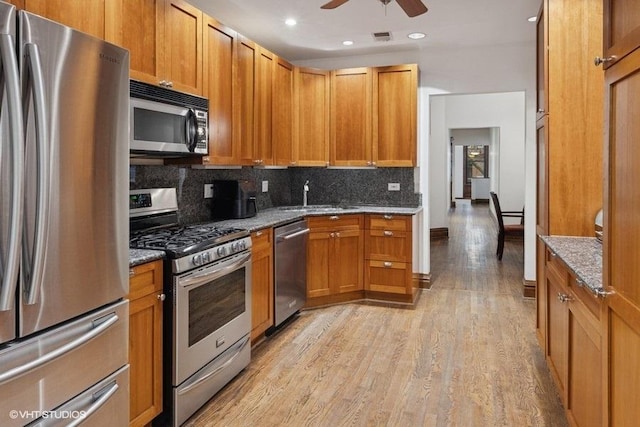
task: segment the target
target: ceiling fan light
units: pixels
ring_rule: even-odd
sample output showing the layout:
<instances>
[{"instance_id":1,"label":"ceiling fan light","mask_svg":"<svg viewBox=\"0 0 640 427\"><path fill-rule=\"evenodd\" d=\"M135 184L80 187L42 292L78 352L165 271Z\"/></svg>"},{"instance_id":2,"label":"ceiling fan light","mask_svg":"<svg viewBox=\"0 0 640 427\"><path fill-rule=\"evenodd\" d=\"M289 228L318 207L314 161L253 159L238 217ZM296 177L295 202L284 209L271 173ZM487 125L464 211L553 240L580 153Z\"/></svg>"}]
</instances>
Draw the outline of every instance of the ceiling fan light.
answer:
<instances>
[{"instance_id":1,"label":"ceiling fan light","mask_svg":"<svg viewBox=\"0 0 640 427\"><path fill-rule=\"evenodd\" d=\"M418 40L426 37L426 34L421 32L415 32L408 34L407 37L414 40Z\"/></svg>"}]
</instances>

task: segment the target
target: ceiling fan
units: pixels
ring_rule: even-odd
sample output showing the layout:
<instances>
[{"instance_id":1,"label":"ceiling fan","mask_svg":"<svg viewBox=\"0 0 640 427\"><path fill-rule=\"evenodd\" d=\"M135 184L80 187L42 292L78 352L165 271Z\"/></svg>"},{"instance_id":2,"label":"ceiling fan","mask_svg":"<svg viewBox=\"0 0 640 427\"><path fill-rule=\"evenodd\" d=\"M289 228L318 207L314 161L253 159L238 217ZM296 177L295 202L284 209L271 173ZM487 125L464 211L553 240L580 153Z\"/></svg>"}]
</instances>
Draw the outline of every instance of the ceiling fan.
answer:
<instances>
[{"instance_id":1,"label":"ceiling fan","mask_svg":"<svg viewBox=\"0 0 640 427\"><path fill-rule=\"evenodd\" d=\"M409 17L414 17L422 14L428 11L427 7L423 4L421 0L395 0ZM349 0L332 0L320 7L323 9L333 9L338 7L342 5ZM385 6L393 0L378 0Z\"/></svg>"}]
</instances>

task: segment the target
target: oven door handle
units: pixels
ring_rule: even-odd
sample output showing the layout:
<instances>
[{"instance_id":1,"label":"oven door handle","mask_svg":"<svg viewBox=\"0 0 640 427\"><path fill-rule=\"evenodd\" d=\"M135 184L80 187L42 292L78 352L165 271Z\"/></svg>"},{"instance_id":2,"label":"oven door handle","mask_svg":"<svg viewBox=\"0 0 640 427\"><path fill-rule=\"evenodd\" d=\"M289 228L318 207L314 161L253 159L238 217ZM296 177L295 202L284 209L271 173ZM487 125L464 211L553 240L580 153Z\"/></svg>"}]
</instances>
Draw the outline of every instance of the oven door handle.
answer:
<instances>
[{"instance_id":1,"label":"oven door handle","mask_svg":"<svg viewBox=\"0 0 640 427\"><path fill-rule=\"evenodd\" d=\"M226 274L231 271L235 270L251 259L251 253L247 253L246 255L229 265L212 270L206 270L188 278L180 279L179 284L180 288L185 288L202 285L218 278Z\"/></svg>"}]
</instances>

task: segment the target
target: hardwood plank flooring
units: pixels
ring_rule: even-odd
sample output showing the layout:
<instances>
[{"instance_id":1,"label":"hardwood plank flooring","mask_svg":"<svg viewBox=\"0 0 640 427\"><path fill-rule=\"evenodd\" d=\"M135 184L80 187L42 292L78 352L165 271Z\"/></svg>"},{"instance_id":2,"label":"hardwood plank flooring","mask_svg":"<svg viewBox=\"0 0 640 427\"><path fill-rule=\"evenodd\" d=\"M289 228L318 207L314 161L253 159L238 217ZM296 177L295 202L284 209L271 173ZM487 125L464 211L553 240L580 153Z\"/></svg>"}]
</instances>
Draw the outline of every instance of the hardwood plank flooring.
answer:
<instances>
[{"instance_id":1,"label":"hardwood plank flooring","mask_svg":"<svg viewBox=\"0 0 640 427\"><path fill-rule=\"evenodd\" d=\"M502 263L495 256L497 230L486 205L459 205L450 215L450 239L433 243L431 252L432 288L424 290L414 310L356 303L305 311L283 330L254 348L250 366L245 370L187 422L189 426L566 426L567 422L556 390L535 337L535 301L522 298L523 257L522 242L506 241Z\"/></svg>"}]
</instances>

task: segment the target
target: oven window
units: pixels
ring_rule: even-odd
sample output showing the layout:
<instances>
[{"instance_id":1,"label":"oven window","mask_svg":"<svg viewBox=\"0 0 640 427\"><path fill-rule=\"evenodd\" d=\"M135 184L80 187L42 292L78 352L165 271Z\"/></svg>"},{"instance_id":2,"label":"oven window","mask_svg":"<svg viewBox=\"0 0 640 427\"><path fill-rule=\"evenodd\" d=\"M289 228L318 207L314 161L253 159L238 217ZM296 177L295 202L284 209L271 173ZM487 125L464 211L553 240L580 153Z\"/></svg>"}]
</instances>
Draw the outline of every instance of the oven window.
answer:
<instances>
[{"instance_id":1,"label":"oven window","mask_svg":"<svg viewBox=\"0 0 640 427\"><path fill-rule=\"evenodd\" d=\"M188 346L192 346L232 320L245 312L245 284L246 268L241 268L206 284L189 291L189 321Z\"/></svg>"},{"instance_id":2,"label":"oven window","mask_svg":"<svg viewBox=\"0 0 640 427\"><path fill-rule=\"evenodd\" d=\"M134 117L133 121L134 129L134 139L140 141L147 141L184 144L186 139L186 119L181 115L155 111L139 108L134 108Z\"/></svg>"}]
</instances>

